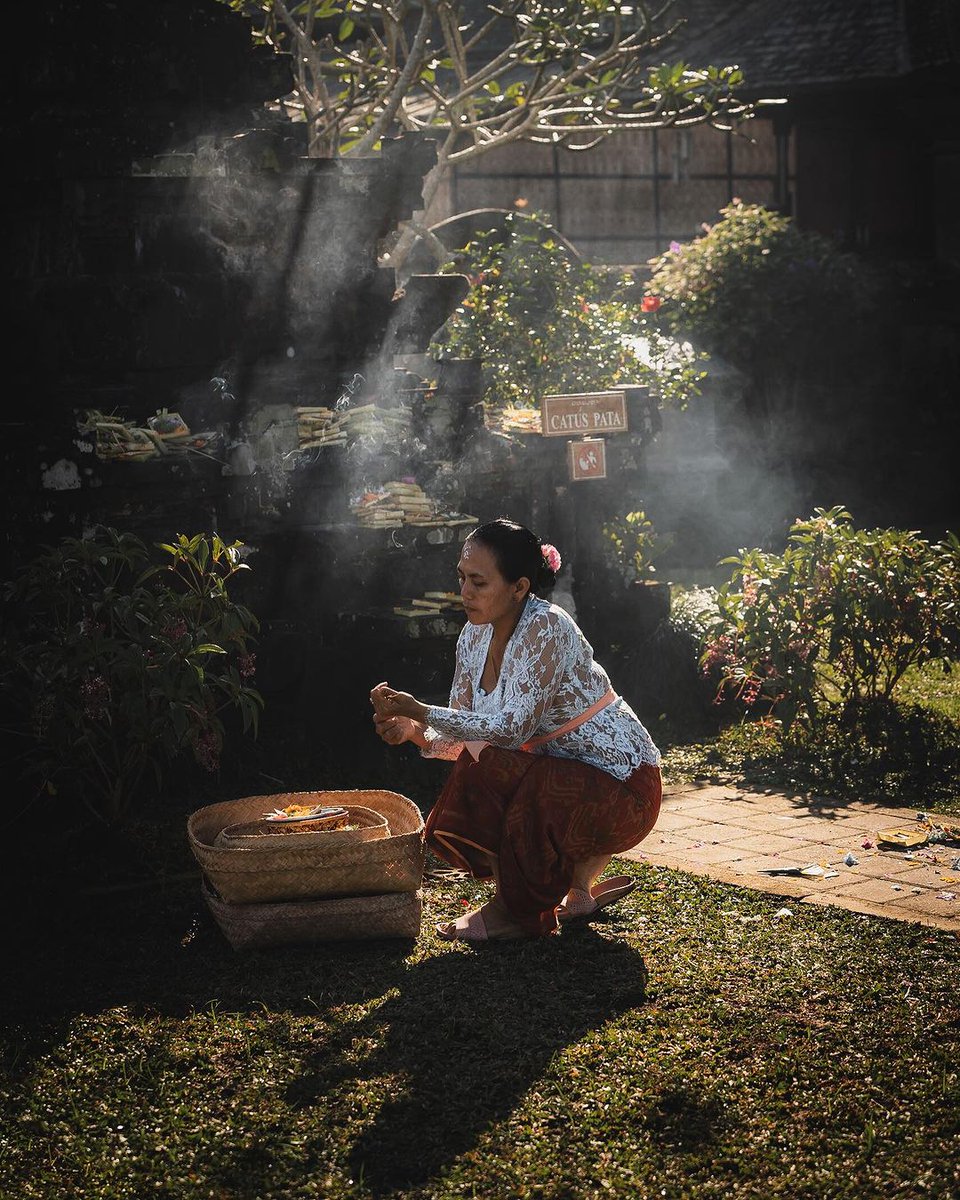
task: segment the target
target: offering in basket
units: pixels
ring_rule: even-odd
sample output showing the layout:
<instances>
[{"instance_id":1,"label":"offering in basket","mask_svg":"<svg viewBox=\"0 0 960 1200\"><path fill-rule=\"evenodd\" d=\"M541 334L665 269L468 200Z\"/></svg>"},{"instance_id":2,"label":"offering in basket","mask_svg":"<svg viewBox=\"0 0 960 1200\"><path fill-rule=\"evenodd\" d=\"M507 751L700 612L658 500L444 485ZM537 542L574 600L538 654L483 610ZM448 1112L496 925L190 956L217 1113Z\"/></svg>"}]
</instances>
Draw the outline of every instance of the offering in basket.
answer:
<instances>
[{"instance_id":1,"label":"offering in basket","mask_svg":"<svg viewBox=\"0 0 960 1200\"><path fill-rule=\"evenodd\" d=\"M217 836L215 846L231 848L264 848L284 842L293 849L326 843L331 845L377 840L390 836L387 820L379 813L362 806L323 806L291 805L286 809L276 809L256 820L227 825Z\"/></svg>"},{"instance_id":2,"label":"offering in basket","mask_svg":"<svg viewBox=\"0 0 960 1200\"><path fill-rule=\"evenodd\" d=\"M292 804L282 808L275 809L263 815L266 821L302 821L338 818L347 815L347 809L341 806L313 806Z\"/></svg>"}]
</instances>

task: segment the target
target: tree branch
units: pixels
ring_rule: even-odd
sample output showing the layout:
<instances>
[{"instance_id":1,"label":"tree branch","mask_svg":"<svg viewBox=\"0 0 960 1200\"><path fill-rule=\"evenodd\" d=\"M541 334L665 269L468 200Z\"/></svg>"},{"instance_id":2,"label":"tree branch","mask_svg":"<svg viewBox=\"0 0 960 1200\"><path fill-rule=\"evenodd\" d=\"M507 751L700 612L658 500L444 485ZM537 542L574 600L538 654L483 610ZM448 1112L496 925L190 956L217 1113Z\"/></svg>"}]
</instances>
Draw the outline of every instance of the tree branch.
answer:
<instances>
[{"instance_id":1,"label":"tree branch","mask_svg":"<svg viewBox=\"0 0 960 1200\"><path fill-rule=\"evenodd\" d=\"M370 129L356 145L355 152L359 154L368 153L389 128L400 105L422 69L424 54L434 15L433 0L424 0L420 22L407 60L380 115L374 122Z\"/></svg>"}]
</instances>

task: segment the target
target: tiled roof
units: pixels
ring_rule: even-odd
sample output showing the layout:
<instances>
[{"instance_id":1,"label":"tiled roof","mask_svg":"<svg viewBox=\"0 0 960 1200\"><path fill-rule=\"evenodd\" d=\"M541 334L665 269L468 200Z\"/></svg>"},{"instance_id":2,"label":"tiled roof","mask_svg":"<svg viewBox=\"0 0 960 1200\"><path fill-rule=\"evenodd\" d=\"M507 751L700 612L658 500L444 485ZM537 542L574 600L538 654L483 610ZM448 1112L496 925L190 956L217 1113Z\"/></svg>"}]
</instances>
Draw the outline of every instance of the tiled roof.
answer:
<instances>
[{"instance_id":1,"label":"tiled roof","mask_svg":"<svg viewBox=\"0 0 960 1200\"><path fill-rule=\"evenodd\" d=\"M668 59L682 58L691 63L737 64L743 68L748 91L774 89L787 92L813 85L892 80L919 69L960 63L960 18L955 0L748 0L681 0L678 6L688 18L685 32L665 49Z\"/></svg>"}]
</instances>

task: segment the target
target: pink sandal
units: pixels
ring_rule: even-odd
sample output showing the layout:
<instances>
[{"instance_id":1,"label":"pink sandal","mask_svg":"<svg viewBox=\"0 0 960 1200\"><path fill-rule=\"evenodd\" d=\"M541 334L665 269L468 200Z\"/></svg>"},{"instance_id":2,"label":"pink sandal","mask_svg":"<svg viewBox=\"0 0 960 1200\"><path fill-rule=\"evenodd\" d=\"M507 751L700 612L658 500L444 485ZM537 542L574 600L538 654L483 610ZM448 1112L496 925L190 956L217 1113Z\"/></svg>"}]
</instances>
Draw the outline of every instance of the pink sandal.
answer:
<instances>
[{"instance_id":1,"label":"pink sandal","mask_svg":"<svg viewBox=\"0 0 960 1200\"><path fill-rule=\"evenodd\" d=\"M463 924L456 921L435 926L437 935L441 940L452 941L482 942L490 940L482 914L479 909L458 920Z\"/></svg>"},{"instance_id":2,"label":"pink sandal","mask_svg":"<svg viewBox=\"0 0 960 1200\"><path fill-rule=\"evenodd\" d=\"M560 906L557 913L559 922L565 924L575 921L586 921L597 915L601 910L622 899L636 888L636 881L627 876L619 876L605 879L593 887L589 893L579 889L571 889Z\"/></svg>"},{"instance_id":3,"label":"pink sandal","mask_svg":"<svg viewBox=\"0 0 960 1200\"><path fill-rule=\"evenodd\" d=\"M480 908L455 921L435 926L437 935L441 940L450 941L481 942L507 940L517 940L536 936L520 931L513 933L500 933L490 934Z\"/></svg>"}]
</instances>

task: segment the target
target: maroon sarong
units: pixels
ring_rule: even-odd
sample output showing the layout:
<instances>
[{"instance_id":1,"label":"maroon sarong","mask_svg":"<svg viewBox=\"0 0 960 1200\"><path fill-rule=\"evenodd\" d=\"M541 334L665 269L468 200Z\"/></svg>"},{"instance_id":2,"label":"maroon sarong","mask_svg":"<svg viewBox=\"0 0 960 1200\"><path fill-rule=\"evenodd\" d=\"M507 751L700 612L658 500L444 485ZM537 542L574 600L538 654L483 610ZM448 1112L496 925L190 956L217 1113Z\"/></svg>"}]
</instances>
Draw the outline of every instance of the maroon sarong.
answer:
<instances>
[{"instance_id":1,"label":"maroon sarong","mask_svg":"<svg viewBox=\"0 0 960 1200\"><path fill-rule=\"evenodd\" d=\"M581 761L487 746L475 762L467 750L461 754L426 823L427 844L440 858L480 879L491 879L490 855L498 856L499 894L515 922L527 932L548 934L557 928L556 909L571 886L575 863L590 858L619 853L635 846L651 831L659 813L662 789L659 767L643 764L624 781Z\"/></svg>"}]
</instances>

